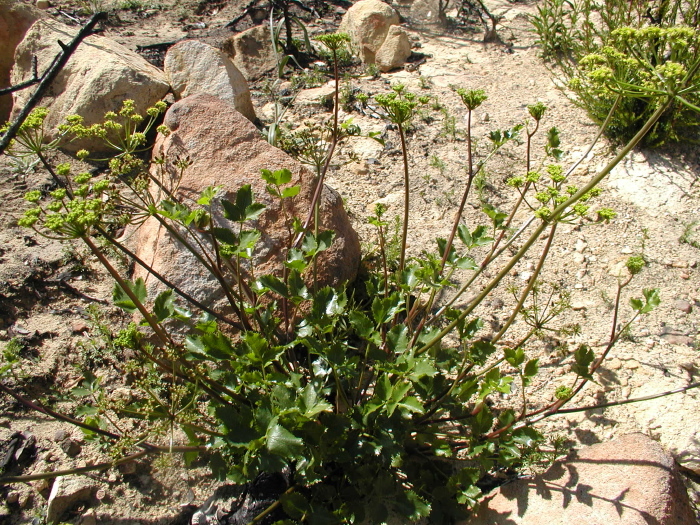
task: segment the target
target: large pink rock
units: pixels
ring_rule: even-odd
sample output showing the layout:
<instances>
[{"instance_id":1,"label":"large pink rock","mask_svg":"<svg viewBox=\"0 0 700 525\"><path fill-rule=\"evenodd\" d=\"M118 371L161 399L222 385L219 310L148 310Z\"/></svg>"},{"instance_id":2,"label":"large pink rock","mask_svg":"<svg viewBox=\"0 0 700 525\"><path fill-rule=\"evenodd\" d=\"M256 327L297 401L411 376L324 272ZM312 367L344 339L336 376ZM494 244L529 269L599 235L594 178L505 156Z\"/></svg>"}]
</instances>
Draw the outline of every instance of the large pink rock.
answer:
<instances>
[{"instance_id":1,"label":"large pink rock","mask_svg":"<svg viewBox=\"0 0 700 525\"><path fill-rule=\"evenodd\" d=\"M607 443L598 444L582 449L577 456L556 464L544 474L531 479L523 479L503 486L483 502L477 515L469 521L468 525L570 525L575 524L598 525L694 525L698 523L691 508L687 493L673 458L657 443L645 435L637 433L624 436Z\"/></svg>"},{"instance_id":2,"label":"large pink rock","mask_svg":"<svg viewBox=\"0 0 700 525\"><path fill-rule=\"evenodd\" d=\"M277 170L287 167L293 174L292 182L301 185L301 193L287 201L287 215L306 219L315 186L314 176L307 168L264 140L255 126L229 104L211 95L199 94L179 100L166 112L165 123L173 132L166 138L159 136L153 152L154 157L166 157L169 185L176 179L178 170L172 165L176 159L188 157L191 163L179 181L177 194L187 202L196 200L204 188L214 185L223 187L228 200L235 201L235 193L242 185L251 184L255 199L268 207L254 223L245 227L260 229L262 235L248 270L254 270L255 276L271 273L280 275L289 237L288 228L278 200L269 195L260 174L261 169ZM137 253L171 281L207 304L216 303L220 298L218 284L177 241L151 217L138 231ZM320 216L321 230L334 230L336 237L332 246L319 257L318 272L320 284L335 286L355 278L360 260L359 240L342 205L342 200L336 192L327 187L323 190ZM158 282L151 276L147 281L153 287ZM146 276L145 272L138 270L137 275Z\"/></svg>"},{"instance_id":3,"label":"large pink rock","mask_svg":"<svg viewBox=\"0 0 700 525\"><path fill-rule=\"evenodd\" d=\"M14 55L17 45L21 42L30 26L41 17L41 13L29 5L13 0L0 0L0 88L5 88L11 86L10 75L14 60ZM9 117L12 106L12 96L9 94L0 96L0 123L4 123ZM40 75L49 64L42 64L39 73Z\"/></svg>"}]
</instances>

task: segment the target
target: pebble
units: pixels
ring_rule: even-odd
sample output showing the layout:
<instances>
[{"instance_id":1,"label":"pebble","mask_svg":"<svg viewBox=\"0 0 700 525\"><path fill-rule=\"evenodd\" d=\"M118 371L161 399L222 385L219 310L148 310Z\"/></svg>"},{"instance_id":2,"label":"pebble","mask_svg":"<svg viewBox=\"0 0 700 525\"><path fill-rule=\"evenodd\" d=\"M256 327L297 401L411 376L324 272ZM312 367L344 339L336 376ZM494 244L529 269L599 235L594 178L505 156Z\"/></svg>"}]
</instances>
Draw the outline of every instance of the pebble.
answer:
<instances>
[{"instance_id":1,"label":"pebble","mask_svg":"<svg viewBox=\"0 0 700 525\"><path fill-rule=\"evenodd\" d=\"M577 311L583 310L587 309L587 304L582 301L576 301L571 303L571 306L572 310Z\"/></svg>"},{"instance_id":2,"label":"pebble","mask_svg":"<svg viewBox=\"0 0 700 525\"><path fill-rule=\"evenodd\" d=\"M638 368L639 366L639 362L633 359L631 359L626 362L626 367L633 370Z\"/></svg>"},{"instance_id":3,"label":"pebble","mask_svg":"<svg viewBox=\"0 0 700 525\"><path fill-rule=\"evenodd\" d=\"M106 497L106 491L103 489L98 489L95 494L95 498L99 501L101 501L105 499Z\"/></svg>"},{"instance_id":4,"label":"pebble","mask_svg":"<svg viewBox=\"0 0 700 525\"><path fill-rule=\"evenodd\" d=\"M60 443L60 446L64 453L70 457L74 457L81 453L82 448L79 443L73 440L74 439L67 438Z\"/></svg>"},{"instance_id":5,"label":"pebble","mask_svg":"<svg viewBox=\"0 0 700 525\"><path fill-rule=\"evenodd\" d=\"M481 121L484 122L489 122L490 120L490 116L488 113L484 113L481 118Z\"/></svg>"},{"instance_id":6,"label":"pebble","mask_svg":"<svg viewBox=\"0 0 700 525\"><path fill-rule=\"evenodd\" d=\"M576 243L575 248L574 248L576 252L583 253L587 247L588 246L586 242L581 239L579 239Z\"/></svg>"},{"instance_id":7,"label":"pebble","mask_svg":"<svg viewBox=\"0 0 700 525\"><path fill-rule=\"evenodd\" d=\"M674 303L675 308L689 315L692 311L692 307L691 303L686 300L682 299L677 299Z\"/></svg>"},{"instance_id":8,"label":"pebble","mask_svg":"<svg viewBox=\"0 0 700 525\"><path fill-rule=\"evenodd\" d=\"M685 280L686 280L690 279L690 275L686 272L682 272L680 275L681 278Z\"/></svg>"},{"instance_id":9,"label":"pebble","mask_svg":"<svg viewBox=\"0 0 700 525\"><path fill-rule=\"evenodd\" d=\"M82 525L95 525L97 524L97 520L94 509L89 510L89 511L82 515L80 523Z\"/></svg>"},{"instance_id":10,"label":"pebble","mask_svg":"<svg viewBox=\"0 0 700 525\"><path fill-rule=\"evenodd\" d=\"M120 464L118 467L119 472L122 474L127 475L136 473L137 469L137 465L135 461L131 461L129 462Z\"/></svg>"},{"instance_id":11,"label":"pebble","mask_svg":"<svg viewBox=\"0 0 700 525\"><path fill-rule=\"evenodd\" d=\"M31 503L33 498L31 493L27 493L22 495L21 495L18 502L20 508L24 509L30 506Z\"/></svg>"},{"instance_id":12,"label":"pebble","mask_svg":"<svg viewBox=\"0 0 700 525\"><path fill-rule=\"evenodd\" d=\"M680 260L676 260L671 263L671 267L678 268L687 268L690 266L689 265L688 261Z\"/></svg>"},{"instance_id":13,"label":"pebble","mask_svg":"<svg viewBox=\"0 0 700 525\"><path fill-rule=\"evenodd\" d=\"M633 250L628 246L624 246L620 251L621 254L625 254L625 255L634 253L633 252Z\"/></svg>"},{"instance_id":14,"label":"pebble","mask_svg":"<svg viewBox=\"0 0 700 525\"><path fill-rule=\"evenodd\" d=\"M622 367L622 363L620 359L615 357L612 358L606 361L605 367L611 370L618 370Z\"/></svg>"},{"instance_id":15,"label":"pebble","mask_svg":"<svg viewBox=\"0 0 700 525\"><path fill-rule=\"evenodd\" d=\"M90 327L89 326L85 321L81 320L76 320L71 323L71 330L73 333L80 334L89 331Z\"/></svg>"},{"instance_id":16,"label":"pebble","mask_svg":"<svg viewBox=\"0 0 700 525\"><path fill-rule=\"evenodd\" d=\"M50 6L49 0L37 0L36 3L36 7L43 10L48 9Z\"/></svg>"},{"instance_id":17,"label":"pebble","mask_svg":"<svg viewBox=\"0 0 700 525\"><path fill-rule=\"evenodd\" d=\"M36 491L40 493L48 489L49 488L49 484L48 480L44 479L40 479L42 480L37 480L31 483L31 484Z\"/></svg>"},{"instance_id":18,"label":"pebble","mask_svg":"<svg viewBox=\"0 0 700 525\"><path fill-rule=\"evenodd\" d=\"M8 493L5 500L7 504L13 505L19 502L20 496L19 492L13 491Z\"/></svg>"},{"instance_id":19,"label":"pebble","mask_svg":"<svg viewBox=\"0 0 700 525\"><path fill-rule=\"evenodd\" d=\"M582 253L576 252L573 255L573 259L575 263L580 264L585 263L585 257Z\"/></svg>"},{"instance_id":20,"label":"pebble","mask_svg":"<svg viewBox=\"0 0 700 525\"><path fill-rule=\"evenodd\" d=\"M54 436L54 440L55 442L59 442L64 440L70 436L69 432L63 429L60 429L55 432Z\"/></svg>"}]
</instances>

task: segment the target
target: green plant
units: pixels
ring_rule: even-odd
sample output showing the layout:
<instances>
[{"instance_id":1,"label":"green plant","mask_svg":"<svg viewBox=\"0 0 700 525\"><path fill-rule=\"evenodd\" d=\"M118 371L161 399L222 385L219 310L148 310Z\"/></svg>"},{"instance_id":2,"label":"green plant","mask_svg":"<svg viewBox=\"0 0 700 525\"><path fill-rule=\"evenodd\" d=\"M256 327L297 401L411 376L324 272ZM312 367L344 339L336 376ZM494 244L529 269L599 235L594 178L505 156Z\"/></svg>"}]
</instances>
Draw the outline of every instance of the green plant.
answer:
<instances>
[{"instance_id":1,"label":"green plant","mask_svg":"<svg viewBox=\"0 0 700 525\"><path fill-rule=\"evenodd\" d=\"M568 305L566 291L542 284L542 275L559 225L589 215L589 203L599 197L598 184L641 139L668 106L671 97L661 97L659 108L638 134L612 161L579 187L567 186L568 170L557 164L558 134L549 129L544 151L533 151L532 140L546 109L536 104L527 108L531 121L489 133L487 146L475 151L471 134L472 112L487 98L481 90L457 91L467 110L465 188L448 238L435 238L435 246L409 252L411 177L406 129L423 101L400 85L374 98L401 139L404 205L392 240L386 207L379 205L370 221L377 231L379 256L365 264L364 278L353 287L320 287L314 274L315 261L334 241L334 233L323 228L316 210L326 172L338 142L349 132L338 121L338 81L336 75L334 114L326 130L327 149L319 148L318 135L309 137L308 148L300 148L317 169L317 184L306 219L291 215L299 192L289 170L261 170L274 210L284 219L283 262L274 274L258 275L250 261L258 249L257 221L264 209L247 184L227 198L217 187L207 187L195 201L185 202L165 180L190 167L185 160L170 159L176 173L165 173L165 161L137 162L133 153L142 146L135 127L117 126L113 116L100 126L87 129L75 120L66 131L101 136L116 148L107 174L74 174L70 165L54 170L60 186L46 195L34 190L25 196L30 205L20 224L55 239L80 239L114 278L113 303L139 319L113 337L113 344L138 356L126 367L140 393L131 401L108 398L97 377L88 377L74 395L82 400L79 420L27 400L1 381L0 390L32 408L82 427L88 436L111 446L112 462L84 468L101 469L148 454L183 452L187 461L203 452L215 476L244 485L263 473L289 473L287 490L259 516L302 523L338 523L385 522L393 512L404 522L425 518L434 523L451 523L466 517L481 495L477 482L485 473L508 468L533 468L562 444L546 443L533 424L562 410L585 387L632 322L659 304L658 291L648 288L630 302L631 313L622 312L621 292L643 268L633 259L618 284L608 341L598 356L585 344L573 350L571 374L563 378L549 402L534 404L528 388L539 371L536 338L555 327L562 333L571 327L556 327L557 317ZM114 224L136 223L150 216L218 282L228 306L224 312L199 303L141 262L167 288L150 301L143 280L130 281L106 256L95 241L97 235L124 251L110 233ZM505 144L524 145L525 162L507 184L519 197L508 214L485 202L481 219L468 226L462 215L476 177ZM523 258L538 252L530 279L514 290L515 305L496 334L486 340L476 311ZM516 318L522 318L528 329L505 338ZM138 433L126 431L122 417L142 422ZM504 403L498 394L509 394L514 383L520 388L517 398ZM175 428L183 429L188 444L174 445ZM132 105L125 104L122 117L134 123ZM518 229L510 224L520 213L529 217ZM517 141L524 129L527 141Z\"/></svg>"},{"instance_id":2,"label":"green plant","mask_svg":"<svg viewBox=\"0 0 700 525\"><path fill-rule=\"evenodd\" d=\"M429 165L439 170L440 174L443 175L446 168L446 166L445 162L436 155L432 155L429 161Z\"/></svg>"},{"instance_id":3,"label":"green plant","mask_svg":"<svg viewBox=\"0 0 700 525\"><path fill-rule=\"evenodd\" d=\"M531 18L544 57L551 59L561 68L563 85L574 93L573 101L586 110L594 121L601 124L614 109L606 129L609 136L620 141L628 141L638 132L658 107L658 94L673 93L673 101L645 136L642 144L654 146L670 141L697 141L699 124L700 86L700 33L697 29L699 2L676 0L657 2L646 0L632 4L618 0L613 0L599 5L589 1L546 0L538 8L538 14Z\"/></svg>"},{"instance_id":4,"label":"green plant","mask_svg":"<svg viewBox=\"0 0 700 525\"><path fill-rule=\"evenodd\" d=\"M105 0L80 0L79 4L83 13L89 16L93 15L99 12L105 11Z\"/></svg>"},{"instance_id":5,"label":"green plant","mask_svg":"<svg viewBox=\"0 0 700 525\"><path fill-rule=\"evenodd\" d=\"M698 221L692 221L684 225L684 230L679 238L679 242L682 243L687 244L695 248L700 249L700 240L697 239L698 227Z\"/></svg>"},{"instance_id":6,"label":"green plant","mask_svg":"<svg viewBox=\"0 0 700 525\"><path fill-rule=\"evenodd\" d=\"M365 75L373 79L379 78L381 74L381 73L378 67L375 63L368 63L370 64L366 64L364 72Z\"/></svg>"}]
</instances>

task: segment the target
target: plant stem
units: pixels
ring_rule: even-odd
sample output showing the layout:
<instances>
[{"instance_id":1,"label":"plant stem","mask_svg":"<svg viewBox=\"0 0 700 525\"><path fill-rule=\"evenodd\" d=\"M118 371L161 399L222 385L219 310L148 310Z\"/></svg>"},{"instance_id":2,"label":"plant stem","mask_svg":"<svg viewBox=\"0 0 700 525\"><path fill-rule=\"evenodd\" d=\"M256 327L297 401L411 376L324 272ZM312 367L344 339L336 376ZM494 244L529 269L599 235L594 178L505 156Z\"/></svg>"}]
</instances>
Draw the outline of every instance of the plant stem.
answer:
<instances>
[{"instance_id":1,"label":"plant stem","mask_svg":"<svg viewBox=\"0 0 700 525\"><path fill-rule=\"evenodd\" d=\"M399 276L403 273L405 266L405 259L407 242L409 214L410 186L407 147L405 137L405 133L401 122L398 122L397 124L401 142L404 172L404 213L402 231L402 236L400 257L399 266ZM408 301L406 305L408 309Z\"/></svg>"}]
</instances>

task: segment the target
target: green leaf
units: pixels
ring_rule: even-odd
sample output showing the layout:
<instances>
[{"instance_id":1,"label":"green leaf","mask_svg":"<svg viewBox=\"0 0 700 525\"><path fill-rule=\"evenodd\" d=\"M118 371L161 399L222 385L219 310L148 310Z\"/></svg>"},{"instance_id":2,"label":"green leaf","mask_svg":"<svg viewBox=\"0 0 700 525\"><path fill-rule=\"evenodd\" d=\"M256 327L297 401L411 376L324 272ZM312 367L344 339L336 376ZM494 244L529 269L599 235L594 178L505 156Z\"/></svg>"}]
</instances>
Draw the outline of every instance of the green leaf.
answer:
<instances>
[{"instance_id":1,"label":"green leaf","mask_svg":"<svg viewBox=\"0 0 700 525\"><path fill-rule=\"evenodd\" d=\"M162 321L173 315L175 311L173 293L171 288L160 293L155 300L154 305L154 313L158 322Z\"/></svg>"},{"instance_id":2,"label":"green leaf","mask_svg":"<svg viewBox=\"0 0 700 525\"><path fill-rule=\"evenodd\" d=\"M200 195L200 198L196 202L201 205L207 206L210 205L211 201L217 193L221 188L221 186L210 186L205 188Z\"/></svg>"},{"instance_id":3,"label":"green leaf","mask_svg":"<svg viewBox=\"0 0 700 525\"><path fill-rule=\"evenodd\" d=\"M528 361L525 366L523 373L523 386L526 387L530 385L534 376L538 373L539 369L539 359L535 358Z\"/></svg>"},{"instance_id":4,"label":"green leaf","mask_svg":"<svg viewBox=\"0 0 700 525\"><path fill-rule=\"evenodd\" d=\"M487 245L493 242L494 239L488 234L488 227L484 225L481 225L476 227L472 234L472 247Z\"/></svg>"},{"instance_id":5,"label":"green leaf","mask_svg":"<svg viewBox=\"0 0 700 525\"><path fill-rule=\"evenodd\" d=\"M296 270L300 272L304 271L308 265L303 253L300 249L296 248L291 248L288 253L287 260L285 264L288 268Z\"/></svg>"},{"instance_id":6,"label":"green leaf","mask_svg":"<svg viewBox=\"0 0 700 525\"><path fill-rule=\"evenodd\" d=\"M467 248L472 248L472 237L467 226L460 223L457 232L460 239Z\"/></svg>"},{"instance_id":7,"label":"green leaf","mask_svg":"<svg viewBox=\"0 0 700 525\"><path fill-rule=\"evenodd\" d=\"M512 436L514 442L529 448L534 446L538 444L542 439L542 435L533 428L525 426L527 427L521 427L513 431Z\"/></svg>"},{"instance_id":8,"label":"green leaf","mask_svg":"<svg viewBox=\"0 0 700 525\"><path fill-rule=\"evenodd\" d=\"M461 269L470 270L478 270L479 268L474 259L465 255L464 257L459 258L454 261L454 266Z\"/></svg>"},{"instance_id":9,"label":"green leaf","mask_svg":"<svg viewBox=\"0 0 700 525\"><path fill-rule=\"evenodd\" d=\"M225 199L221 201L224 211L224 217L232 221L242 223L248 220L252 220L258 217L265 208L263 204L253 202L253 195L251 185L244 185L237 191L235 204Z\"/></svg>"},{"instance_id":10,"label":"green leaf","mask_svg":"<svg viewBox=\"0 0 700 525\"><path fill-rule=\"evenodd\" d=\"M646 302L642 305L641 300L637 299L630 299L630 302L633 308L641 314L645 314L650 312L656 308L660 303L659 289L644 289L643 294Z\"/></svg>"},{"instance_id":11,"label":"green leaf","mask_svg":"<svg viewBox=\"0 0 700 525\"><path fill-rule=\"evenodd\" d=\"M389 378L387 374L383 374L377 381L375 387L375 395L379 400L383 401L387 401L390 399L392 392L392 386Z\"/></svg>"},{"instance_id":12,"label":"green leaf","mask_svg":"<svg viewBox=\"0 0 700 525\"><path fill-rule=\"evenodd\" d=\"M271 453L289 459L294 459L300 456L304 449L303 440L296 436L279 424L276 418L270 421L266 436L266 448Z\"/></svg>"},{"instance_id":13,"label":"green leaf","mask_svg":"<svg viewBox=\"0 0 700 525\"><path fill-rule=\"evenodd\" d=\"M215 227L212 231L214 236L218 241L226 243L230 245L238 245L238 238L232 230L228 228Z\"/></svg>"},{"instance_id":14,"label":"green leaf","mask_svg":"<svg viewBox=\"0 0 700 525\"><path fill-rule=\"evenodd\" d=\"M408 339L408 326L401 324L393 327L387 334L387 345L389 350L398 355L405 353L408 347L409 340Z\"/></svg>"},{"instance_id":15,"label":"green leaf","mask_svg":"<svg viewBox=\"0 0 700 525\"><path fill-rule=\"evenodd\" d=\"M285 188L281 193L281 198L288 198L293 197L299 194L301 188L299 185L296 185Z\"/></svg>"},{"instance_id":16,"label":"green leaf","mask_svg":"<svg viewBox=\"0 0 700 525\"><path fill-rule=\"evenodd\" d=\"M280 498L285 513L292 519L302 521L311 508L306 498L297 492L284 493Z\"/></svg>"},{"instance_id":17,"label":"green leaf","mask_svg":"<svg viewBox=\"0 0 700 525\"><path fill-rule=\"evenodd\" d=\"M127 292L116 282L113 291L113 301L115 305L121 308L129 313L133 313L137 311L137 306L127 294ZM146 300L147 292L143 278L138 278L135 283L126 281L126 284L133 293L138 301L142 303Z\"/></svg>"},{"instance_id":18,"label":"green leaf","mask_svg":"<svg viewBox=\"0 0 700 525\"><path fill-rule=\"evenodd\" d=\"M575 363L572 367L572 370L577 374L587 379L593 379L589 371L589 366L595 358L593 351L586 344L581 344L575 352L574 355L575 359Z\"/></svg>"},{"instance_id":19,"label":"green leaf","mask_svg":"<svg viewBox=\"0 0 700 525\"><path fill-rule=\"evenodd\" d=\"M273 291L286 299L289 295L288 289L285 283L275 276L271 275L264 275L259 277L254 284L254 289L258 294L262 294L268 291Z\"/></svg>"},{"instance_id":20,"label":"green leaf","mask_svg":"<svg viewBox=\"0 0 700 525\"><path fill-rule=\"evenodd\" d=\"M423 517L430 515L431 509L431 505L421 498L412 490L408 490L398 495L398 496L394 502L395 507L400 514L408 517L412 521L416 521Z\"/></svg>"},{"instance_id":21,"label":"green leaf","mask_svg":"<svg viewBox=\"0 0 700 525\"><path fill-rule=\"evenodd\" d=\"M492 220L493 224L496 229L501 229L504 221L508 216L508 214L498 211L494 206L489 203L484 203L482 209Z\"/></svg>"},{"instance_id":22,"label":"green leaf","mask_svg":"<svg viewBox=\"0 0 700 525\"><path fill-rule=\"evenodd\" d=\"M515 367L519 367L524 361L525 357L524 352L522 348L513 349L509 348L505 348L504 351L506 361L510 364Z\"/></svg>"},{"instance_id":23,"label":"green leaf","mask_svg":"<svg viewBox=\"0 0 700 525\"><path fill-rule=\"evenodd\" d=\"M301 277L300 272L296 270L292 270L289 275L288 280L288 289L291 297L295 298L295 303L299 303L302 299L303 300L309 299L310 295L308 289L305 284Z\"/></svg>"}]
</instances>

